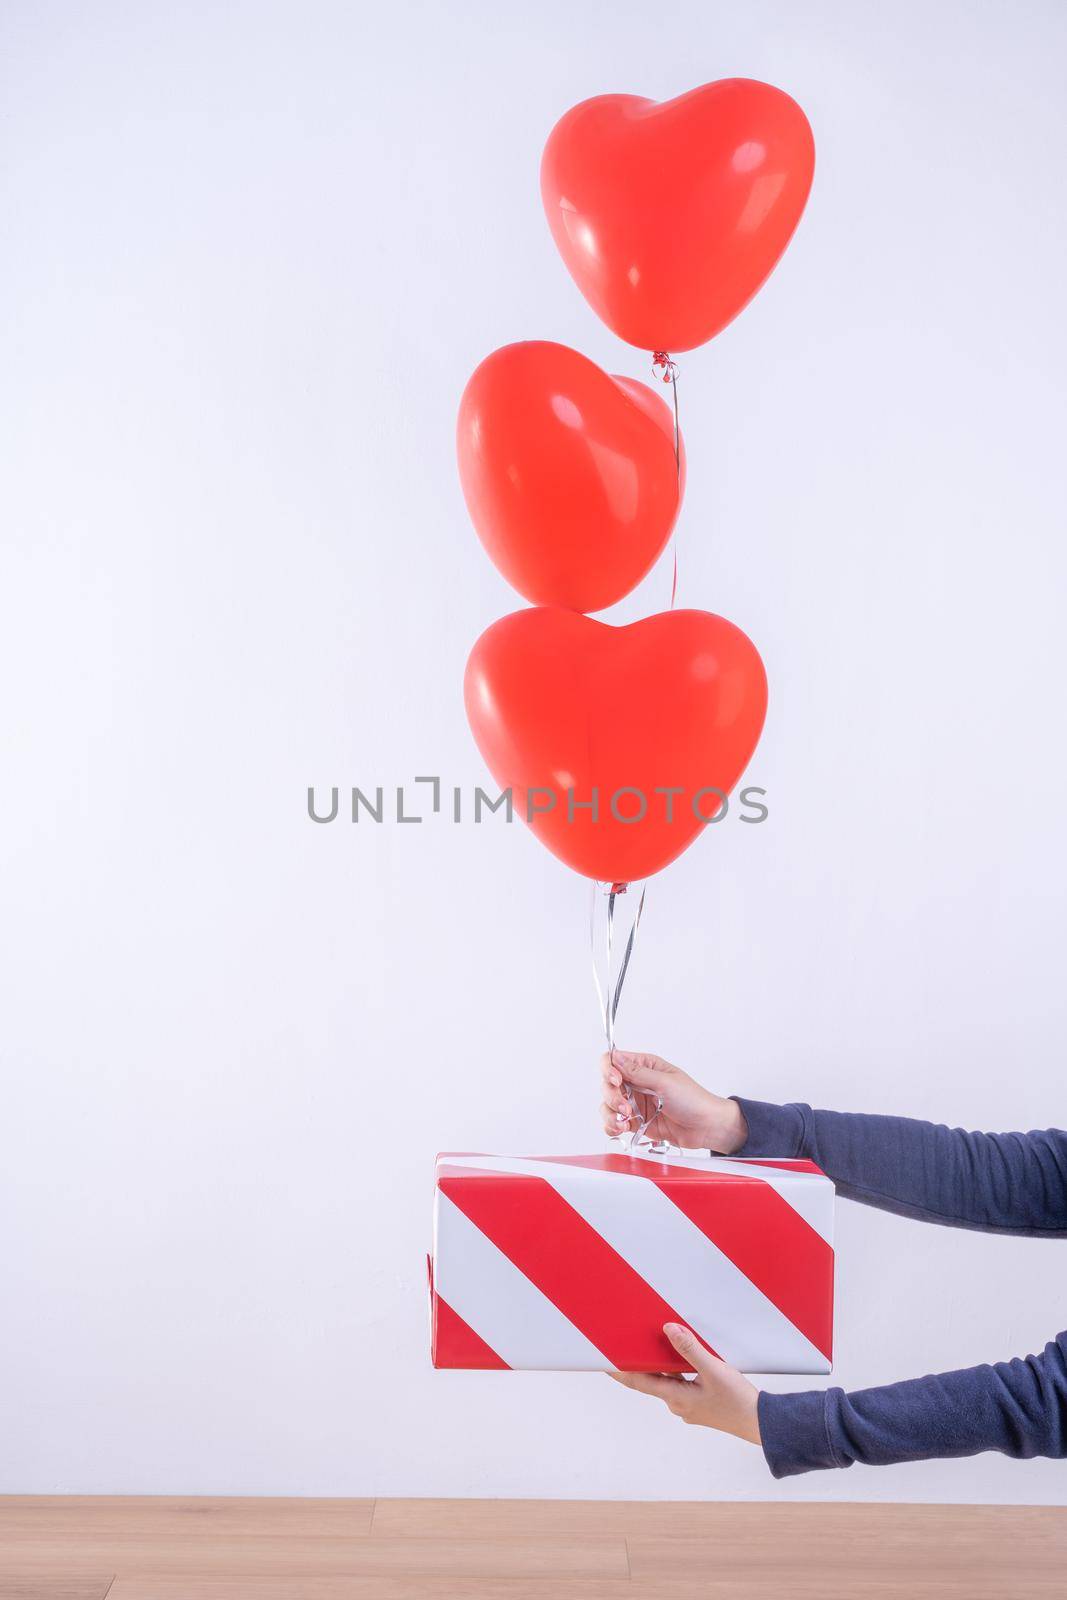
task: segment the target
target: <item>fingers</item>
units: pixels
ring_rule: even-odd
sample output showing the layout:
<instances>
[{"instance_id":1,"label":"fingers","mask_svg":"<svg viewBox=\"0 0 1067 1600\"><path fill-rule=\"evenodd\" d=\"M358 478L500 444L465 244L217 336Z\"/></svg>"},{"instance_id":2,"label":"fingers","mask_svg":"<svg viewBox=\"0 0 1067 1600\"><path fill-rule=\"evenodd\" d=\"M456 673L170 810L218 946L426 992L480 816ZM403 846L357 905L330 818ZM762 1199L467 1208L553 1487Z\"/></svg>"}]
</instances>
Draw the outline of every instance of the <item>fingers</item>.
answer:
<instances>
[{"instance_id":1,"label":"fingers","mask_svg":"<svg viewBox=\"0 0 1067 1600\"><path fill-rule=\"evenodd\" d=\"M601 1111L602 1126L609 1137L618 1137L655 1118L660 1108L660 1095L665 1082L676 1069L659 1057L648 1053L626 1052L616 1049L613 1053L605 1052L600 1059L603 1100Z\"/></svg>"},{"instance_id":2,"label":"fingers","mask_svg":"<svg viewBox=\"0 0 1067 1600\"><path fill-rule=\"evenodd\" d=\"M601 1056L600 1061L602 1086L605 1094L605 1099L610 1099L616 1091L621 1091L624 1082L623 1075L609 1053L605 1052Z\"/></svg>"},{"instance_id":3,"label":"fingers","mask_svg":"<svg viewBox=\"0 0 1067 1600\"><path fill-rule=\"evenodd\" d=\"M679 1396L679 1384L687 1390L689 1386L685 1379L671 1375L663 1375L621 1372L614 1371L608 1373L615 1381L628 1388L663 1400L669 1404L676 1403Z\"/></svg>"},{"instance_id":4,"label":"fingers","mask_svg":"<svg viewBox=\"0 0 1067 1600\"><path fill-rule=\"evenodd\" d=\"M626 1081L633 1085L646 1088L654 1092L662 1085L664 1077L676 1069L657 1055L646 1053L625 1052L616 1048L614 1055L614 1066L621 1074Z\"/></svg>"},{"instance_id":5,"label":"fingers","mask_svg":"<svg viewBox=\"0 0 1067 1600\"><path fill-rule=\"evenodd\" d=\"M601 1075L603 1095L602 1118L605 1131L613 1137L629 1130L632 1123L634 1109L625 1091L621 1072L613 1065L610 1054L606 1053L601 1056Z\"/></svg>"},{"instance_id":6,"label":"fingers","mask_svg":"<svg viewBox=\"0 0 1067 1600\"><path fill-rule=\"evenodd\" d=\"M615 1103L603 1103L600 1108L603 1129L609 1137L617 1137L631 1130L633 1119L629 1112L628 1103L623 1100L622 1104L628 1106L626 1111L620 1111L616 1109Z\"/></svg>"},{"instance_id":7,"label":"fingers","mask_svg":"<svg viewBox=\"0 0 1067 1600\"><path fill-rule=\"evenodd\" d=\"M601 1077L605 1088L621 1087L624 1081L653 1088L665 1076L675 1071L671 1064L654 1054L637 1052L629 1052L616 1048L613 1054L604 1051L600 1058Z\"/></svg>"},{"instance_id":8,"label":"fingers","mask_svg":"<svg viewBox=\"0 0 1067 1600\"><path fill-rule=\"evenodd\" d=\"M601 1104L600 1111L603 1128L610 1138L631 1131L643 1124L654 1130L658 1119L658 1101L647 1095L638 1093L633 1096L632 1101L623 1095Z\"/></svg>"},{"instance_id":9,"label":"fingers","mask_svg":"<svg viewBox=\"0 0 1067 1600\"><path fill-rule=\"evenodd\" d=\"M698 1389L698 1385L679 1375L658 1375L634 1373L611 1372L607 1374L623 1386L662 1400L673 1415L689 1422L692 1418Z\"/></svg>"},{"instance_id":10,"label":"fingers","mask_svg":"<svg viewBox=\"0 0 1067 1600\"><path fill-rule=\"evenodd\" d=\"M682 1358L688 1362L701 1377L714 1376L716 1367L721 1369L723 1364L718 1357L714 1356L688 1328L676 1323L666 1323L663 1330L670 1343Z\"/></svg>"}]
</instances>

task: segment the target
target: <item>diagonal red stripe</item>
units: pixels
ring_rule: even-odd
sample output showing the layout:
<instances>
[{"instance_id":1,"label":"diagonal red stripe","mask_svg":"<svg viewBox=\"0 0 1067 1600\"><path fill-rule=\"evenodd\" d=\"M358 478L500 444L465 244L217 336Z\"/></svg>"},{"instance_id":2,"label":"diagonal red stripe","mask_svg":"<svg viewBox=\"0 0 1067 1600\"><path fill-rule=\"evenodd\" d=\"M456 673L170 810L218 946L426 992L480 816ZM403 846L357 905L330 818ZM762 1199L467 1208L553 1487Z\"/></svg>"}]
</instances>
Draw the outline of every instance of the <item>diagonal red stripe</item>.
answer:
<instances>
[{"instance_id":1,"label":"diagonal red stripe","mask_svg":"<svg viewBox=\"0 0 1067 1600\"><path fill-rule=\"evenodd\" d=\"M618 1371L673 1372L690 1371L661 1331L665 1321L684 1321L545 1179L496 1173L469 1179L442 1175L438 1186L525 1276L600 1350Z\"/></svg>"},{"instance_id":2,"label":"diagonal red stripe","mask_svg":"<svg viewBox=\"0 0 1067 1600\"><path fill-rule=\"evenodd\" d=\"M730 1179L723 1182L686 1183L657 1182L664 1193L761 1291L797 1327L828 1360L832 1359L833 1291L833 1247L773 1188L760 1180ZM744 1183L744 1197L741 1201L734 1185Z\"/></svg>"},{"instance_id":3,"label":"diagonal red stripe","mask_svg":"<svg viewBox=\"0 0 1067 1600\"><path fill-rule=\"evenodd\" d=\"M755 1167L770 1167L792 1172L799 1172L824 1177L825 1173L815 1162L805 1158L776 1158L736 1157L735 1159Z\"/></svg>"},{"instance_id":4,"label":"diagonal red stripe","mask_svg":"<svg viewBox=\"0 0 1067 1600\"><path fill-rule=\"evenodd\" d=\"M433 1367L440 1368L484 1370L509 1370L508 1364L434 1291L432 1301L433 1307L431 1349Z\"/></svg>"},{"instance_id":5,"label":"diagonal red stripe","mask_svg":"<svg viewBox=\"0 0 1067 1600\"><path fill-rule=\"evenodd\" d=\"M684 1214L745 1274L827 1359L831 1359L833 1312L833 1249L775 1188L755 1174L713 1172L614 1153L584 1157L542 1159L651 1179Z\"/></svg>"}]
</instances>

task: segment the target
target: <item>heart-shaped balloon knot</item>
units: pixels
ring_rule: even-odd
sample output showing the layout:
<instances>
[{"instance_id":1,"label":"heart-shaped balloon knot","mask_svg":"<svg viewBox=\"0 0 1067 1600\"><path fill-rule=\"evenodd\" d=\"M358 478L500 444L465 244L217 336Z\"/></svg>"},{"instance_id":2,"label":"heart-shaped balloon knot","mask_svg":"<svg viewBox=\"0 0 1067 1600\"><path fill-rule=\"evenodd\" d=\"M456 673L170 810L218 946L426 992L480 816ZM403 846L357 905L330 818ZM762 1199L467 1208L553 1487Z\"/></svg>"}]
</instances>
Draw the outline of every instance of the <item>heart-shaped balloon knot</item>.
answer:
<instances>
[{"instance_id":1,"label":"heart-shaped balloon knot","mask_svg":"<svg viewBox=\"0 0 1067 1600\"><path fill-rule=\"evenodd\" d=\"M667 351L657 351L653 353L652 364L653 375L660 377L662 382L669 383L676 381L677 373L677 363L673 361Z\"/></svg>"}]
</instances>

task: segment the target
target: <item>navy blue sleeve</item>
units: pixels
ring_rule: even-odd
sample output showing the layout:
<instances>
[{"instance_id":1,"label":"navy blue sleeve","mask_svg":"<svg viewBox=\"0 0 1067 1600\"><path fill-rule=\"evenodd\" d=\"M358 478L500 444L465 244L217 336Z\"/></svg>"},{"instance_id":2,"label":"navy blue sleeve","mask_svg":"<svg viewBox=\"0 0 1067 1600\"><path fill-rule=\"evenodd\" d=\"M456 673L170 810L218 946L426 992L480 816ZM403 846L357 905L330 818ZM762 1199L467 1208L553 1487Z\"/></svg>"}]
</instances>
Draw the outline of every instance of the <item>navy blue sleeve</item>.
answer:
<instances>
[{"instance_id":1,"label":"navy blue sleeve","mask_svg":"<svg viewBox=\"0 0 1067 1600\"><path fill-rule=\"evenodd\" d=\"M763 1450L773 1475L779 1478L821 1468L847 1467L856 1462L878 1465L932 1458L963 1457L994 1449L1015 1458L1067 1457L1067 1331L1046 1346L1041 1355L930 1376L846 1394L841 1388L788 1394L760 1393L758 1411Z\"/></svg>"},{"instance_id":2,"label":"navy blue sleeve","mask_svg":"<svg viewBox=\"0 0 1067 1600\"><path fill-rule=\"evenodd\" d=\"M779 1106L738 1098L748 1124L748 1139L739 1154L805 1157L818 1163L846 1197L909 1217L979 1230L1048 1237L1067 1237L1067 1133L1057 1130L985 1135L904 1118L816 1111L803 1103ZM1015 1457L1067 1457L1067 1333L1062 1333L1039 1355L847 1393L839 1388L780 1395L762 1392L758 1401L762 1448L775 1477L861 1462L876 1465L937 1457L959 1457L994 1449Z\"/></svg>"},{"instance_id":3,"label":"navy blue sleeve","mask_svg":"<svg viewBox=\"0 0 1067 1600\"><path fill-rule=\"evenodd\" d=\"M1048 1237L1067 1237L1067 1132L1058 1129L997 1134L976 1133L906 1118L815 1110L805 1104L773 1105L737 1097L750 1131L740 1155L804 1156L818 1163L845 1197L908 1217L984 1231Z\"/></svg>"}]
</instances>

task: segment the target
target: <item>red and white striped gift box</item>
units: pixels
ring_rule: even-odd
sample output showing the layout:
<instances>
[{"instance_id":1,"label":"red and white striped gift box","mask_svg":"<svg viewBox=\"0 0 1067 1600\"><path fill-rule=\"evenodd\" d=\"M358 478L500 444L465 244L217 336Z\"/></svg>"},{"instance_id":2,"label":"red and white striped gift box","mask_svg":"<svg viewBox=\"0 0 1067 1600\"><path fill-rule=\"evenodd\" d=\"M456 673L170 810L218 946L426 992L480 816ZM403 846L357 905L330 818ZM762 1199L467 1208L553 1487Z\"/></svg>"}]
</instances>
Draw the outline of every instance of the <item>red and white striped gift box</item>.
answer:
<instances>
[{"instance_id":1,"label":"red and white striped gift box","mask_svg":"<svg viewBox=\"0 0 1067 1600\"><path fill-rule=\"evenodd\" d=\"M444 1153L437 1160L433 1253L431 1263L431 1359L438 1368L575 1370L680 1371L686 1368L661 1331L665 1321L683 1322L723 1359L752 1373L828 1373L832 1366L834 1187L813 1163L800 1160L732 1159L673 1154L665 1158L611 1154L566 1157L511 1157Z\"/></svg>"}]
</instances>

